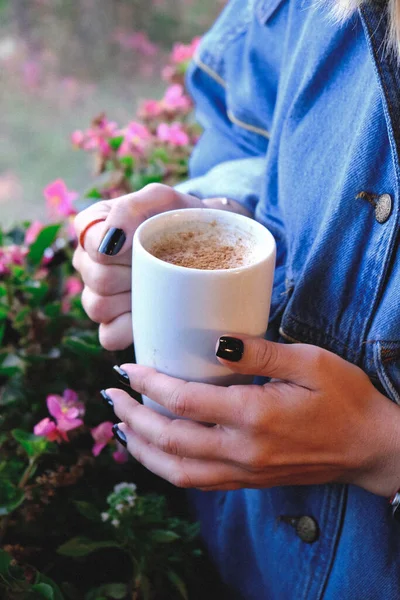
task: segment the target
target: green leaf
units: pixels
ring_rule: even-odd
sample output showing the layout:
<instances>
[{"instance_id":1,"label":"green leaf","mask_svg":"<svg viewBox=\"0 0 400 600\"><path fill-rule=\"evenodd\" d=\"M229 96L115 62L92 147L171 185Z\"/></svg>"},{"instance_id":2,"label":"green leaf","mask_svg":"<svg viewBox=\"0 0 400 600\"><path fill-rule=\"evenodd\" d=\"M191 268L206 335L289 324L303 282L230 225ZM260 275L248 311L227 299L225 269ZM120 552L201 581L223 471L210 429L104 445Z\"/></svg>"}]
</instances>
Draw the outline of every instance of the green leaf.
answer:
<instances>
[{"instance_id":1,"label":"green leaf","mask_svg":"<svg viewBox=\"0 0 400 600\"><path fill-rule=\"evenodd\" d=\"M168 163L170 161L170 157L168 153L165 148L161 147L159 147L154 150L151 156L152 161L153 160L159 160L164 163Z\"/></svg>"},{"instance_id":2,"label":"green leaf","mask_svg":"<svg viewBox=\"0 0 400 600\"><path fill-rule=\"evenodd\" d=\"M120 163L122 166L124 170L126 176L129 177L132 175L134 169L135 163L135 159L131 156L126 156L119 159Z\"/></svg>"},{"instance_id":3,"label":"green leaf","mask_svg":"<svg viewBox=\"0 0 400 600\"><path fill-rule=\"evenodd\" d=\"M172 531L164 530L153 530L151 533L151 538L153 542L158 543L170 543L180 539L179 535Z\"/></svg>"},{"instance_id":4,"label":"green leaf","mask_svg":"<svg viewBox=\"0 0 400 600\"><path fill-rule=\"evenodd\" d=\"M110 540L106 541L93 541L83 536L79 536L71 539L62 545L57 549L57 553L65 556L76 557L82 557L103 548L109 548L113 547L120 548L120 545L114 541Z\"/></svg>"},{"instance_id":5,"label":"green leaf","mask_svg":"<svg viewBox=\"0 0 400 600\"><path fill-rule=\"evenodd\" d=\"M41 584L45 584L52 588L53 594L53 596L54 600L64 600L63 594L62 594L60 589L56 583L42 573L39 573L39 575L37 583Z\"/></svg>"},{"instance_id":6,"label":"green leaf","mask_svg":"<svg viewBox=\"0 0 400 600\"><path fill-rule=\"evenodd\" d=\"M47 600L54 600L54 594L53 590L51 586L45 583L40 583L32 586L32 590L39 593L41 597L46 599Z\"/></svg>"},{"instance_id":7,"label":"green leaf","mask_svg":"<svg viewBox=\"0 0 400 600\"><path fill-rule=\"evenodd\" d=\"M109 139L108 142L112 149L116 151L119 149L122 144L124 140L124 136L116 136L116 137Z\"/></svg>"},{"instance_id":8,"label":"green leaf","mask_svg":"<svg viewBox=\"0 0 400 600\"><path fill-rule=\"evenodd\" d=\"M0 297L8 296L7 295L7 289L5 284L0 284Z\"/></svg>"},{"instance_id":9,"label":"green leaf","mask_svg":"<svg viewBox=\"0 0 400 600\"><path fill-rule=\"evenodd\" d=\"M27 257L29 262L34 266L38 266L42 260L45 250L51 246L55 240L59 231L61 227L61 224L53 224L48 226L41 230L36 239L31 246Z\"/></svg>"},{"instance_id":10,"label":"green leaf","mask_svg":"<svg viewBox=\"0 0 400 600\"><path fill-rule=\"evenodd\" d=\"M17 508L21 505L25 498L23 490L20 489L11 484L8 480L2 479L0 482L0 517L6 516L11 513Z\"/></svg>"},{"instance_id":11,"label":"green leaf","mask_svg":"<svg viewBox=\"0 0 400 600\"><path fill-rule=\"evenodd\" d=\"M175 571L169 570L167 573L168 578L173 585L179 593L180 595L184 600L188 600L188 595L187 590L185 584L181 578L177 575Z\"/></svg>"},{"instance_id":12,"label":"green leaf","mask_svg":"<svg viewBox=\"0 0 400 600\"><path fill-rule=\"evenodd\" d=\"M7 318L9 311L9 307L4 305L5 304L0 304L0 320Z\"/></svg>"},{"instance_id":13,"label":"green leaf","mask_svg":"<svg viewBox=\"0 0 400 600\"><path fill-rule=\"evenodd\" d=\"M31 302L33 302L35 306L38 306L48 293L49 289L49 284L44 281L37 281L30 283L32 284L23 287L23 291L31 296Z\"/></svg>"},{"instance_id":14,"label":"green leaf","mask_svg":"<svg viewBox=\"0 0 400 600\"><path fill-rule=\"evenodd\" d=\"M99 190L95 187L93 187L84 194L84 197L87 198L98 199L102 199L102 195Z\"/></svg>"},{"instance_id":15,"label":"green leaf","mask_svg":"<svg viewBox=\"0 0 400 600\"><path fill-rule=\"evenodd\" d=\"M102 353L102 349L100 345L96 345L76 336L72 336L63 339L63 345L70 350L79 356L83 356L90 355L94 356L98 355Z\"/></svg>"},{"instance_id":16,"label":"green leaf","mask_svg":"<svg viewBox=\"0 0 400 600\"><path fill-rule=\"evenodd\" d=\"M17 325L23 324L30 313L32 308L27 306L17 313L17 314L14 319L14 324Z\"/></svg>"},{"instance_id":17,"label":"green leaf","mask_svg":"<svg viewBox=\"0 0 400 600\"><path fill-rule=\"evenodd\" d=\"M81 514L88 519L95 522L101 522L101 514L95 506L88 502L84 501L73 501L76 507L80 514Z\"/></svg>"},{"instance_id":18,"label":"green leaf","mask_svg":"<svg viewBox=\"0 0 400 600\"><path fill-rule=\"evenodd\" d=\"M1 347L3 340L6 329L6 323L4 322L0 324L0 347Z\"/></svg>"},{"instance_id":19,"label":"green leaf","mask_svg":"<svg viewBox=\"0 0 400 600\"><path fill-rule=\"evenodd\" d=\"M98 600L102 597L106 598L110 598L114 600L122 600L126 597L127 593L127 585L123 583L108 583L90 591L85 597L85 600Z\"/></svg>"},{"instance_id":20,"label":"green leaf","mask_svg":"<svg viewBox=\"0 0 400 600\"><path fill-rule=\"evenodd\" d=\"M5 575L9 574L8 573L8 569L11 562L11 557L8 553L1 549L0 550L0 574Z\"/></svg>"},{"instance_id":21,"label":"green leaf","mask_svg":"<svg viewBox=\"0 0 400 600\"><path fill-rule=\"evenodd\" d=\"M59 302L53 302L48 304L44 307L44 314L50 318L55 318L61 315L61 303Z\"/></svg>"},{"instance_id":22,"label":"green leaf","mask_svg":"<svg viewBox=\"0 0 400 600\"><path fill-rule=\"evenodd\" d=\"M44 453L48 450L51 444L45 437L39 436L32 434L20 429L14 429L12 432L14 439L21 445L30 458L39 456Z\"/></svg>"}]
</instances>

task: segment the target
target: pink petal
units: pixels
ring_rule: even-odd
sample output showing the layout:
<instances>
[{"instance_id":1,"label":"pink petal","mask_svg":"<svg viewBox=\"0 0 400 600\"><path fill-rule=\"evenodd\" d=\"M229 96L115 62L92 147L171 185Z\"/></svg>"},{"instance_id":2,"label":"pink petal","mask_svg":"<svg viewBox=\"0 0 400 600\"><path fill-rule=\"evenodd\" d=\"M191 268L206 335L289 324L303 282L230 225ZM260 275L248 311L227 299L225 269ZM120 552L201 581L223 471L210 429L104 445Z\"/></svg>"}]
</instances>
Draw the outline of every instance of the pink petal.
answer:
<instances>
[{"instance_id":1,"label":"pink petal","mask_svg":"<svg viewBox=\"0 0 400 600\"><path fill-rule=\"evenodd\" d=\"M39 221L34 221L29 227L25 233L25 237L24 244L28 246L32 244L36 239L41 230L43 229L44 225Z\"/></svg>"},{"instance_id":2,"label":"pink petal","mask_svg":"<svg viewBox=\"0 0 400 600\"><path fill-rule=\"evenodd\" d=\"M91 430L92 438L97 442L102 442L106 444L113 438L112 428L114 423L105 421Z\"/></svg>"},{"instance_id":3,"label":"pink petal","mask_svg":"<svg viewBox=\"0 0 400 600\"><path fill-rule=\"evenodd\" d=\"M82 419L74 419L62 418L57 421L57 426L60 432L60 433L69 431L77 428L84 424Z\"/></svg>"},{"instance_id":4,"label":"pink petal","mask_svg":"<svg viewBox=\"0 0 400 600\"><path fill-rule=\"evenodd\" d=\"M93 447L92 450L92 454L96 457L98 456L103 449L107 444L102 442L96 442Z\"/></svg>"},{"instance_id":5,"label":"pink petal","mask_svg":"<svg viewBox=\"0 0 400 600\"><path fill-rule=\"evenodd\" d=\"M46 403L47 401L47 407L50 414L57 419L61 418L63 415L63 409L62 411L63 403L63 399L61 396L57 395L49 395L47 398Z\"/></svg>"},{"instance_id":6,"label":"pink petal","mask_svg":"<svg viewBox=\"0 0 400 600\"><path fill-rule=\"evenodd\" d=\"M57 430L56 424L51 420L49 418L45 418L42 420L34 426L34 434L38 436L49 437L47 436L56 430Z\"/></svg>"},{"instance_id":7,"label":"pink petal","mask_svg":"<svg viewBox=\"0 0 400 600\"><path fill-rule=\"evenodd\" d=\"M63 393L63 398L66 404L72 404L78 402L78 395L74 390L70 389L66 388Z\"/></svg>"},{"instance_id":8,"label":"pink petal","mask_svg":"<svg viewBox=\"0 0 400 600\"><path fill-rule=\"evenodd\" d=\"M127 462L129 459L129 454L127 451L121 450L116 450L118 451L113 452L112 456L115 462L119 464L123 464Z\"/></svg>"}]
</instances>

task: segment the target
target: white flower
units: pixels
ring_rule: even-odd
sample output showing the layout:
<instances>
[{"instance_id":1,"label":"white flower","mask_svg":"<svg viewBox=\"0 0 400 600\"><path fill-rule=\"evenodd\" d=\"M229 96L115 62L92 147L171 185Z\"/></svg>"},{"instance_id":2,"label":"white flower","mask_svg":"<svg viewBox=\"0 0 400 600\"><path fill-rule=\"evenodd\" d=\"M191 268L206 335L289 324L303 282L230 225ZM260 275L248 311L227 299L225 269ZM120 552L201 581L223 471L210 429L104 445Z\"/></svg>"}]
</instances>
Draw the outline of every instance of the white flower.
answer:
<instances>
[{"instance_id":1,"label":"white flower","mask_svg":"<svg viewBox=\"0 0 400 600\"><path fill-rule=\"evenodd\" d=\"M118 511L116 512L122 513L125 507L124 506L122 503L120 503L116 505L115 508Z\"/></svg>"},{"instance_id":2,"label":"white flower","mask_svg":"<svg viewBox=\"0 0 400 600\"><path fill-rule=\"evenodd\" d=\"M126 482L122 482L114 486L114 492L117 493L118 493L123 490L127 489L132 491L132 492L136 491L137 487L135 484Z\"/></svg>"},{"instance_id":3,"label":"white flower","mask_svg":"<svg viewBox=\"0 0 400 600\"><path fill-rule=\"evenodd\" d=\"M106 522L109 518L110 516L108 512L105 512L101 513L101 518L103 522Z\"/></svg>"},{"instance_id":4,"label":"white flower","mask_svg":"<svg viewBox=\"0 0 400 600\"><path fill-rule=\"evenodd\" d=\"M117 519L113 519L111 522L111 523L114 527L118 527L120 525L120 521Z\"/></svg>"},{"instance_id":5,"label":"white flower","mask_svg":"<svg viewBox=\"0 0 400 600\"><path fill-rule=\"evenodd\" d=\"M136 497L137 496L132 495L127 497L126 496L125 500L131 508L132 507L133 507L135 503Z\"/></svg>"}]
</instances>

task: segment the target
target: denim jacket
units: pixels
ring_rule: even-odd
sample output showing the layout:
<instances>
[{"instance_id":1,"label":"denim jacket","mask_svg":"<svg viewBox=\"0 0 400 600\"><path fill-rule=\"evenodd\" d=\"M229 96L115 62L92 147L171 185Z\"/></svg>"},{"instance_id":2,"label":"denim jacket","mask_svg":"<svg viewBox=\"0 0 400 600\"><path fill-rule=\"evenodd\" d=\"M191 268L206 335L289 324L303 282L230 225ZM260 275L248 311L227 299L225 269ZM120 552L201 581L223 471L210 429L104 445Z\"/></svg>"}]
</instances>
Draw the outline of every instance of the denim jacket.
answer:
<instances>
[{"instance_id":1,"label":"denim jacket","mask_svg":"<svg viewBox=\"0 0 400 600\"><path fill-rule=\"evenodd\" d=\"M400 71L394 58L384 53L384 37L387 25L384 2L368 2L343 27L332 22L323 6L316 8L311 0L231 0L202 42L188 74L188 83L204 132L191 158L191 179L178 188L201 197L227 196L244 204L275 236L277 243L277 265L268 337L281 341L309 343L324 347L362 368L380 391L394 402L400 403L400 260L399 233ZM387 500L354 486L336 484L190 494L209 551L229 591L227 597L251 600L365 600L400 599L400 525L393 521Z\"/></svg>"}]
</instances>

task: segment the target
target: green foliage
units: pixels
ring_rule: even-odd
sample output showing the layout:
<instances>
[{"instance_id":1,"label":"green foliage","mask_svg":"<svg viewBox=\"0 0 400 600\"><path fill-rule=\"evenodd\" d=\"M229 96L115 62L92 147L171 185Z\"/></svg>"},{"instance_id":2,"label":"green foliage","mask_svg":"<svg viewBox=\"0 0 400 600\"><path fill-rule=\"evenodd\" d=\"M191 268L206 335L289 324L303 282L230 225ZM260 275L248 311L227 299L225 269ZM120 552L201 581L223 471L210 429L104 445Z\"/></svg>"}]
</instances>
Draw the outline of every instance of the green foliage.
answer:
<instances>
[{"instance_id":1,"label":"green foliage","mask_svg":"<svg viewBox=\"0 0 400 600\"><path fill-rule=\"evenodd\" d=\"M55 225L49 225L41 230L37 238L30 247L28 258L29 263L36 267L39 265L43 257L45 250L51 246L55 240L59 231L61 227L60 223Z\"/></svg>"}]
</instances>

